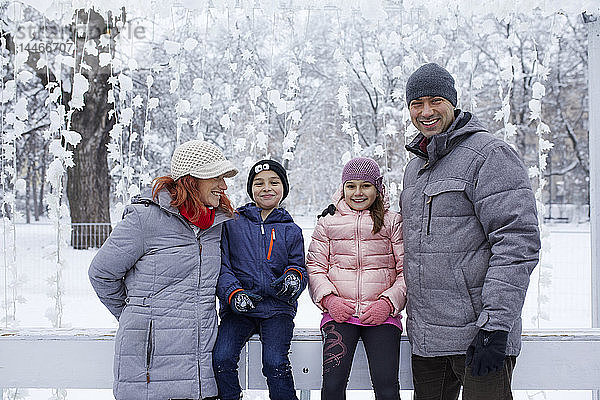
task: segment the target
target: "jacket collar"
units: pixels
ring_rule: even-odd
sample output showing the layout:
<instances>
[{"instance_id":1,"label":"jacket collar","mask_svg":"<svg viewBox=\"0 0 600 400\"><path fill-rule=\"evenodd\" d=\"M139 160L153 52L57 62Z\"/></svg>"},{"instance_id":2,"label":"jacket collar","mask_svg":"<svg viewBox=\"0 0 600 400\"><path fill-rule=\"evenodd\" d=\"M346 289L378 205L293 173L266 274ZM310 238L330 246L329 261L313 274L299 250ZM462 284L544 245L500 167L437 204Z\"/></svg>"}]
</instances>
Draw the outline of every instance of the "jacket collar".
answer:
<instances>
[{"instance_id":1,"label":"jacket collar","mask_svg":"<svg viewBox=\"0 0 600 400\"><path fill-rule=\"evenodd\" d=\"M237 211L242 215L243 215L251 221L257 223L262 223L261 209L254 203L247 203L247 204L238 208ZM283 207L278 207L273 210L268 216L264 222L265 223L273 223L294 222L291 216Z\"/></svg>"},{"instance_id":2,"label":"jacket collar","mask_svg":"<svg viewBox=\"0 0 600 400\"><path fill-rule=\"evenodd\" d=\"M159 192L156 200L153 199L151 189L146 189L137 197L144 202L148 202L153 203L157 205L166 212L177 216L183 220L187 223L189 222L181 215L178 209L171 205L171 196L167 190L162 190ZM214 226L222 223L232 218L220 209L217 209L215 216L214 223L210 226Z\"/></svg>"},{"instance_id":3,"label":"jacket collar","mask_svg":"<svg viewBox=\"0 0 600 400\"><path fill-rule=\"evenodd\" d=\"M425 153L419 148L419 144L426 138L421 132L407 145L405 146L407 150L415 154L419 157L428 161L430 166L449 153L460 143L472 134L479 132L487 132L487 130L479 120L475 116L468 112L464 112L458 109L455 112L455 119L449 128L444 132L431 137L427 146L427 153Z\"/></svg>"}]
</instances>

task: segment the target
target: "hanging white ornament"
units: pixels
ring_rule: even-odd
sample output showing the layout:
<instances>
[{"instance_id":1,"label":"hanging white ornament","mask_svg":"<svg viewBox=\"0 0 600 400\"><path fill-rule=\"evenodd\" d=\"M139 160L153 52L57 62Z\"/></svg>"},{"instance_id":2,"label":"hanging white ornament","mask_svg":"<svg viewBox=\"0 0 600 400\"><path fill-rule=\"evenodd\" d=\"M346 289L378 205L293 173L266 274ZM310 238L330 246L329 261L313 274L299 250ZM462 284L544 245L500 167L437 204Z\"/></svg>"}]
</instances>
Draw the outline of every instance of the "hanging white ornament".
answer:
<instances>
[{"instance_id":1,"label":"hanging white ornament","mask_svg":"<svg viewBox=\"0 0 600 400\"><path fill-rule=\"evenodd\" d=\"M152 110L158 107L159 103L159 98L158 98L153 97L148 100L148 110Z\"/></svg>"},{"instance_id":2,"label":"hanging white ornament","mask_svg":"<svg viewBox=\"0 0 600 400\"><path fill-rule=\"evenodd\" d=\"M86 77L79 73L76 73L73 80L72 95L69 105L75 109L81 109L85 106L84 99L84 95L89 89L89 83Z\"/></svg>"},{"instance_id":3,"label":"hanging white ornament","mask_svg":"<svg viewBox=\"0 0 600 400\"><path fill-rule=\"evenodd\" d=\"M112 59L111 54L109 53L103 52L99 54L99 65L100 67L104 67L110 64Z\"/></svg>"},{"instance_id":4,"label":"hanging white ornament","mask_svg":"<svg viewBox=\"0 0 600 400\"><path fill-rule=\"evenodd\" d=\"M183 45L183 46L186 51L190 51L194 50L197 46L198 45L198 41L196 39L192 38L187 38L189 39L186 39Z\"/></svg>"},{"instance_id":5,"label":"hanging white ornament","mask_svg":"<svg viewBox=\"0 0 600 400\"><path fill-rule=\"evenodd\" d=\"M133 109L129 107L122 109L120 115L120 121L123 126L127 126L130 125L133 119L134 113Z\"/></svg>"},{"instance_id":6,"label":"hanging white ornament","mask_svg":"<svg viewBox=\"0 0 600 400\"><path fill-rule=\"evenodd\" d=\"M143 98L138 93L132 100L132 104L134 108L139 108L143 106Z\"/></svg>"},{"instance_id":7,"label":"hanging white ornament","mask_svg":"<svg viewBox=\"0 0 600 400\"><path fill-rule=\"evenodd\" d=\"M181 48L181 44L178 42L167 40L165 40L163 44L163 48L164 48L167 54L172 56L178 54Z\"/></svg>"},{"instance_id":8,"label":"hanging white ornament","mask_svg":"<svg viewBox=\"0 0 600 400\"><path fill-rule=\"evenodd\" d=\"M253 103L256 103L258 98L259 98L262 93L260 86L255 86L249 89L249 94L250 98Z\"/></svg>"},{"instance_id":9,"label":"hanging white ornament","mask_svg":"<svg viewBox=\"0 0 600 400\"><path fill-rule=\"evenodd\" d=\"M73 146L77 146L80 142L82 138L80 134L78 132L70 130L62 130L61 133L67 143L71 144Z\"/></svg>"},{"instance_id":10,"label":"hanging white ornament","mask_svg":"<svg viewBox=\"0 0 600 400\"><path fill-rule=\"evenodd\" d=\"M122 73L121 72L118 76L118 80L121 91L126 91L124 92L132 91L133 89L133 82L132 78Z\"/></svg>"},{"instance_id":11,"label":"hanging white ornament","mask_svg":"<svg viewBox=\"0 0 600 400\"><path fill-rule=\"evenodd\" d=\"M26 70L22 70L24 71L20 71L17 75L17 80L21 82L26 83L33 78L33 74L30 71Z\"/></svg>"},{"instance_id":12,"label":"hanging white ornament","mask_svg":"<svg viewBox=\"0 0 600 400\"><path fill-rule=\"evenodd\" d=\"M200 104L203 109L207 110L211 109L212 105L212 97L210 93L203 93L200 98Z\"/></svg>"},{"instance_id":13,"label":"hanging white ornament","mask_svg":"<svg viewBox=\"0 0 600 400\"><path fill-rule=\"evenodd\" d=\"M219 122L222 127L226 130L230 128L231 124L231 120L228 114L224 114L220 119Z\"/></svg>"},{"instance_id":14,"label":"hanging white ornament","mask_svg":"<svg viewBox=\"0 0 600 400\"><path fill-rule=\"evenodd\" d=\"M26 188L26 183L25 179L21 178L20 178L16 180L14 187L17 194L21 195L25 194Z\"/></svg>"},{"instance_id":15,"label":"hanging white ornament","mask_svg":"<svg viewBox=\"0 0 600 400\"><path fill-rule=\"evenodd\" d=\"M13 115L17 118L22 121L26 121L28 119L29 113L27 107L28 105L28 101L26 97L21 97L17 102L14 107L14 113Z\"/></svg>"},{"instance_id":16,"label":"hanging white ornament","mask_svg":"<svg viewBox=\"0 0 600 400\"><path fill-rule=\"evenodd\" d=\"M532 97L535 99L541 99L544 95L545 97L545 92L546 90L544 85L539 82L535 82L532 87Z\"/></svg>"},{"instance_id":17,"label":"hanging white ornament","mask_svg":"<svg viewBox=\"0 0 600 400\"><path fill-rule=\"evenodd\" d=\"M352 159L352 155L350 151L347 151L342 155L341 160L342 165L344 165L349 161Z\"/></svg>"},{"instance_id":18,"label":"hanging white ornament","mask_svg":"<svg viewBox=\"0 0 600 400\"><path fill-rule=\"evenodd\" d=\"M246 146L246 139L244 138L237 138L234 145L234 148L236 152L242 152L245 150Z\"/></svg>"},{"instance_id":19,"label":"hanging white ornament","mask_svg":"<svg viewBox=\"0 0 600 400\"><path fill-rule=\"evenodd\" d=\"M256 144L259 149L263 150L263 151L267 149L268 137L261 131L259 131L256 135Z\"/></svg>"},{"instance_id":20,"label":"hanging white ornament","mask_svg":"<svg viewBox=\"0 0 600 400\"><path fill-rule=\"evenodd\" d=\"M189 101L184 99L182 99L177 102L177 104L175 108L177 115L181 115L189 113L191 109L191 105Z\"/></svg>"},{"instance_id":21,"label":"hanging white ornament","mask_svg":"<svg viewBox=\"0 0 600 400\"><path fill-rule=\"evenodd\" d=\"M198 93L202 93L203 91L203 80L200 78L195 78L193 81L193 86L192 88L194 92Z\"/></svg>"}]
</instances>

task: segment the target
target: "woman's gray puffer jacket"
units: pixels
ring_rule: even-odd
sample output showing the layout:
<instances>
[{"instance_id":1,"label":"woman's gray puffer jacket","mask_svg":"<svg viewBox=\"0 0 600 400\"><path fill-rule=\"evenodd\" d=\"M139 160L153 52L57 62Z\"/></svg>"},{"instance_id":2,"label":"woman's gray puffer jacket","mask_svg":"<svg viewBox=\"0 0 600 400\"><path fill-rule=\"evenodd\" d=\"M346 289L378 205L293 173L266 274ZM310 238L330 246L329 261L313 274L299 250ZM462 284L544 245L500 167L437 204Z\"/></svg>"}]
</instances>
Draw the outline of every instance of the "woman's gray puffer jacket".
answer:
<instances>
[{"instance_id":1,"label":"woman's gray puffer jacket","mask_svg":"<svg viewBox=\"0 0 600 400\"><path fill-rule=\"evenodd\" d=\"M214 224L206 230L200 230L197 237L188 223L170 203L171 199L168 192L161 190L156 203L149 192L137 197L125 209L122 220L114 229L91 263L89 274L91 283L101 301L120 322L116 337L114 365L114 395L116 399L139 400L177 398L198 399L218 395L212 367L212 349L216 338L217 318L215 303L215 290L220 268L220 243L222 223L230 217L217 210Z\"/></svg>"}]
</instances>

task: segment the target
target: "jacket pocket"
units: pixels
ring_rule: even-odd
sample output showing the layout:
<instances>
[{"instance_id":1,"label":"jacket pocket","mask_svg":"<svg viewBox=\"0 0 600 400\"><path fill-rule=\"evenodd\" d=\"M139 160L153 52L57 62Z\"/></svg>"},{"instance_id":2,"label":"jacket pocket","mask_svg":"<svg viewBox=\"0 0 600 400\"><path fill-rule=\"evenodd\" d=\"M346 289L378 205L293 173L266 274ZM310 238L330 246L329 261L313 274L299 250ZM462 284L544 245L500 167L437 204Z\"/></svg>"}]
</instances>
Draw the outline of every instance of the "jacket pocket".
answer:
<instances>
[{"instance_id":1,"label":"jacket pocket","mask_svg":"<svg viewBox=\"0 0 600 400\"><path fill-rule=\"evenodd\" d=\"M149 383L150 381L150 375L149 373L152 361L152 357L154 349L154 341L153 322L154 321L150 320L147 332L146 339L146 377L146 382Z\"/></svg>"},{"instance_id":2,"label":"jacket pocket","mask_svg":"<svg viewBox=\"0 0 600 400\"><path fill-rule=\"evenodd\" d=\"M446 180L440 180L433 182L427 184L423 190L425 197L425 203L426 225L425 229L426 235L430 235L432 228L432 217L435 212L437 217L458 215L451 210L460 205L457 196L452 194L458 192L464 192L466 188L467 182L456 179L448 179Z\"/></svg>"},{"instance_id":3,"label":"jacket pocket","mask_svg":"<svg viewBox=\"0 0 600 400\"><path fill-rule=\"evenodd\" d=\"M463 309L465 314L465 322L469 323L474 322L477 318L476 313L466 281L464 274L461 267L456 266L453 270L458 291L460 298L464 305Z\"/></svg>"}]
</instances>

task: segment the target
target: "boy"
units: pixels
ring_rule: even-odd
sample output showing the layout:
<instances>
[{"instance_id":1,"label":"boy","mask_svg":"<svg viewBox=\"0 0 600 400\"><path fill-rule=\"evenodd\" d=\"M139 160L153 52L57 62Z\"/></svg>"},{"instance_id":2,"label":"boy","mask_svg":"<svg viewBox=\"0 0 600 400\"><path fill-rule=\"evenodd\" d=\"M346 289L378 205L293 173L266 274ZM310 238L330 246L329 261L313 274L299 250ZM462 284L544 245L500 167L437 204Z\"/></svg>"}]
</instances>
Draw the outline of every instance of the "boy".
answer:
<instances>
[{"instance_id":1,"label":"boy","mask_svg":"<svg viewBox=\"0 0 600 400\"><path fill-rule=\"evenodd\" d=\"M247 191L254 203L249 203L237 210L239 217L224 224L222 235L222 267L216 290L221 304L220 314L221 320L213 353L213 362L220 400L236 400L240 398L241 389L239 384L237 366L242 347L254 333L259 333L262 345L263 373L266 377L270 398L280 400L297 400L288 354L293 334L293 321L297 308L297 299L307 284L302 233L287 211L279 207L280 202L288 195L289 187L286 170L275 160L261 160L252 167L248 175Z\"/></svg>"}]
</instances>

